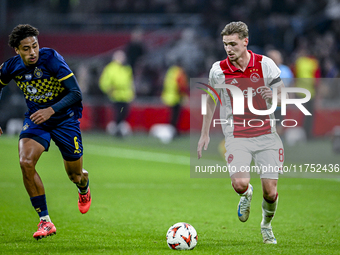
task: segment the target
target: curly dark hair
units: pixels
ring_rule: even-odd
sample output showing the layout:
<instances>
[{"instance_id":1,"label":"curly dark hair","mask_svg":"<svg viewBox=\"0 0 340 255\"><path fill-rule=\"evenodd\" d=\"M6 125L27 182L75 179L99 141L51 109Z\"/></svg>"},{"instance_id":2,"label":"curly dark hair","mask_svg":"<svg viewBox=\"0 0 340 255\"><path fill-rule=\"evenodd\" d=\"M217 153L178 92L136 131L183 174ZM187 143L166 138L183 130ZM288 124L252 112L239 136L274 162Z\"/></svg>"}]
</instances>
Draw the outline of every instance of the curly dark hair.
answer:
<instances>
[{"instance_id":1,"label":"curly dark hair","mask_svg":"<svg viewBox=\"0 0 340 255\"><path fill-rule=\"evenodd\" d=\"M22 40L28 37L38 36L39 34L39 33L38 29L28 24L20 24L14 28L9 36L9 38L8 45L13 48L18 48Z\"/></svg>"}]
</instances>

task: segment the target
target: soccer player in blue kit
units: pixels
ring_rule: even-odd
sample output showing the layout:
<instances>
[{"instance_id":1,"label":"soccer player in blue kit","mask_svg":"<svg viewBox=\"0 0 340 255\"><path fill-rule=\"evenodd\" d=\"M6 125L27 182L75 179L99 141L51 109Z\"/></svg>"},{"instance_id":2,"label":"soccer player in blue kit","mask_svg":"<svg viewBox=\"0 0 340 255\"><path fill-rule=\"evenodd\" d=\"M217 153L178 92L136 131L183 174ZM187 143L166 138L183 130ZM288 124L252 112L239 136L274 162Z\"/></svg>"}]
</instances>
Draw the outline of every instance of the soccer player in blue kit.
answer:
<instances>
[{"instance_id":1,"label":"soccer player in blue kit","mask_svg":"<svg viewBox=\"0 0 340 255\"><path fill-rule=\"evenodd\" d=\"M32 235L37 240L56 233L56 228L50 219L47 207L44 187L41 179L35 168L37 162L44 151L48 151L51 139L55 142L61 153L64 161L64 165L69 178L78 188L79 197L78 206L80 212L84 214L89 210L91 203L91 196L89 186L88 172L83 169L83 149L79 121L82 115L82 95L75 76L60 54L49 48L39 48L37 36L39 32L36 28L28 24L20 24L14 28L9 37L9 46L13 48L18 55L11 58L0 66L0 92L13 79L22 91L26 100L28 111L25 115L23 126L19 139L19 155L24 184L33 206L39 215L40 219L37 232ZM0 129L0 135L4 132Z\"/></svg>"}]
</instances>

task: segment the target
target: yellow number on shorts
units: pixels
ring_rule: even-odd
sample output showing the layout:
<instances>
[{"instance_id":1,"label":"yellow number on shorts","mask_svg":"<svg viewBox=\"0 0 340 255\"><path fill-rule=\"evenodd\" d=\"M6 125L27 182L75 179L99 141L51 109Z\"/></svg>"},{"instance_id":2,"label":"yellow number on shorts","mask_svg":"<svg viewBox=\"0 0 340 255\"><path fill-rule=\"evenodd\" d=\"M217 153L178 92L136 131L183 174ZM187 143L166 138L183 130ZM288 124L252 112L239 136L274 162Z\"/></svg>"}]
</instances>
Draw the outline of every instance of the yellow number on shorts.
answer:
<instances>
[{"instance_id":1,"label":"yellow number on shorts","mask_svg":"<svg viewBox=\"0 0 340 255\"><path fill-rule=\"evenodd\" d=\"M76 150L80 149L79 148L79 144L77 140L79 138L75 137L74 138L74 142Z\"/></svg>"}]
</instances>

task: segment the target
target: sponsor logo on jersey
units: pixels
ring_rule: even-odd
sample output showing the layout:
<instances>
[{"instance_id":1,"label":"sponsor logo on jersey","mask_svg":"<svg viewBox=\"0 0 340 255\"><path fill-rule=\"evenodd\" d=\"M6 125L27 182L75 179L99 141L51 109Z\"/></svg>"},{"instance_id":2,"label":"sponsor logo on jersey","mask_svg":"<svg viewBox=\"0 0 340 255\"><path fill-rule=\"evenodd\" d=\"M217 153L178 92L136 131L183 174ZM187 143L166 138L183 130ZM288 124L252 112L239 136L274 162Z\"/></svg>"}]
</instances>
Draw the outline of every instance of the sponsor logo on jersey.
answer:
<instances>
[{"instance_id":1,"label":"sponsor logo on jersey","mask_svg":"<svg viewBox=\"0 0 340 255\"><path fill-rule=\"evenodd\" d=\"M23 127L22 130L24 131L28 129L29 127L30 126L26 123Z\"/></svg>"},{"instance_id":2,"label":"sponsor logo on jersey","mask_svg":"<svg viewBox=\"0 0 340 255\"><path fill-rule=\"evenodd\" d=\"M261 93L262 91L262 89L258 88L256 90L253 88L251 88L252 92L252 97L255 97L256 95ZM249 93L248 89L244 90L242 92L245 98L248 98L248 93Z\"/></svg>"},{"instance_id":3,"label":"sponsor logo on jersey","mask_svg":"<svg viewBox=\"0 0 340 255\"><path fill-rule=\"evenodd\" d=\"M15 76L15 79L21 80L23 76Z\"/></svg>"},{"instance_id":4,"label":"sponsor logo on jersey","mask_svg":"<svg viewBox=\"0 0 340 255\"><path fill-rule=\"evenodd\" d=\"M32 78L32 74L25 74L25 79L27 80L31 80Z\"/></svg>"},{"instance_id":5,"label":"sponsor logo on jersey","mask_svg":"<svg viewBox=\"0 0 340 255\"><path fill-rule=\"evenodd\" d=\"M228 159L228 160L229 165L232 161L234 157L232 154L229 154Z\"/></svg>"},{"instance_id":6,"label":"sponsor logo on jersey","mask_svg":"<svg viewBox=\"0 0 340 255\"><path fill-rule=\"evenodd\" d=\"M38 95L34 96L33 95L29 97L31 101L32 100L38 100L48 98L52 96L54 94L51 92L49 92L42 95Z\"/></svg>"},{"instance_id":7,"label":"sponsor logo on jersey","mask_svg":"<svg viewBox=\"0 0 340 255\"><path fill-rule=\"evenodd\" d=\"M237 80L234 78L230 84L233 85L234 84L238 84Z\"/></svg>"},{"instance_id":8,"label":"sponsor logo on jersey","mask_svg":"<svg viewBox=\"0 0 340 255\"><path fill-rule=\"evenodd\" d=\"M26 87L26 89L29 93L34 94L38 93L37 92L37 88L34 87L30 85Z\"/></svg>"},{"instance_id":9,"label":"sponsor logo on jersey","mask_svg":"<svg viewBox=\"0 0 340 255\"><path fill-rule=\"evenodd\" d=\"M36 67L34 71L34 75L35 77L40 78L44 75L43 74L42 70Z\"/></svg>"},{"instance_id":10,"label":"sponsor logo on jersey","mask_svg":"<svg viewBox=\"0 0 340 255\"><path fill-rule=\"evenodd\" d=\"M233 85L238 84L238 81L234 78L226 78L225 80L225 84Z\"/></svg>"}]
</instances>

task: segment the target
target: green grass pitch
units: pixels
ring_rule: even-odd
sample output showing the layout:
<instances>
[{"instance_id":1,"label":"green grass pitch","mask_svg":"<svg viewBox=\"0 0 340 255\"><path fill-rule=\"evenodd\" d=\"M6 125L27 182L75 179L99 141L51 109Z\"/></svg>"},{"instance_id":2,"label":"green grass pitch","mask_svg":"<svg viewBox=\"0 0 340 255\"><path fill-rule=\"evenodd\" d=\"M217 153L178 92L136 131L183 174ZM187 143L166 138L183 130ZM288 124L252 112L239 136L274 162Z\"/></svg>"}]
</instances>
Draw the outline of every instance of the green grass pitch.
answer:
<instances>
[{"instance_id":1,"label":"green grass pitch","mask_svg":"<svg viewBox=\"0 0 340 255\"><path fill-rule=\"evenodd\" d=\"M17 153L17 137L0 136L0 189L1 193L0 214L0 254L172 254L176 253L195 254L340 254L340 179L322 179L280 178L278 188L280 198L277 212L272 224L275 235L278 241L278 245L263 245L260 230L262 193L259 178L254 178L251 182L254 187L254 193L250 217L246 223L241 223L238 219L236 209L239 199L230 185L230 179L210 179L190 178L189 163L189 137L184 137L168 145L163 145L154 139L143 136L135 136L123 141L99 134L84 134L84 166L89 172L93 202L90 211L83 216L77 209L77 188L70 182L64 170L60 153L52 142L49 153L44 153L36 167L44 183L50 216L57 229L57 235L37 241L31 236L36 230L39 219L31 204L23 184ZM168 229L172 224L183 221L192 224L198 232L198 244L193 251L172 251L167 246L165 236ZM321 145L325 146L326 141L306 144L305 149ZM293 156L302 149L290 148L288 154Z\"/></svg>"}]
</instances>

